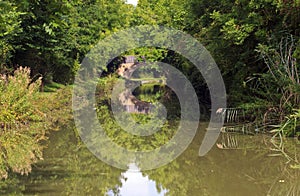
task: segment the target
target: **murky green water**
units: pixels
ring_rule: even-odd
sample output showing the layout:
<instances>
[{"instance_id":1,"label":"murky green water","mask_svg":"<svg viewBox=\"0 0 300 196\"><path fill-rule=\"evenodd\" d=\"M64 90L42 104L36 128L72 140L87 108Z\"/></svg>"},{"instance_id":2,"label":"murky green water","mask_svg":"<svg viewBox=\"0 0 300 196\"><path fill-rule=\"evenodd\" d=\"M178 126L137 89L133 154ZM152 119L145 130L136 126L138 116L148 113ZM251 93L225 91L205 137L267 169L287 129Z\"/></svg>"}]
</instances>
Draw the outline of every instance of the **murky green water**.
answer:
<instances>
[{"instance_id":1,"label":"murky green water","mask_svg":"<svg viewBox=\"0 0 300 196\"><path fill-rule=\"evenodd\" d=\"M132 196L163 195L190 196L213 195L252 195L300 195L300 170L290 169L291 162L286 164L287 159L282 156L269 156L278 152L269 150L274 147L270 142L270 137L263 135L256 135L252 136L246 135L223 133L219 138L218 144L204 157L198 157L198 151L205 132L206 124L201 124L198 133L193 142L183 154L171 163L158 169L140 172L132 170L136 167L131 164L131 172L117 169L109 166L97 159L85 148L79 144L79 139L75 136L73 128L65 128L58 132L51 134L49 146L45 151L44 160L35 165L32 172L29 176L18 176L12 177L2 186L1 195L117 195ZM292 140L285 144L285 148L289 150L290 157L294 159L299 157L300 145Z\"/></svg>"}]
</instances>

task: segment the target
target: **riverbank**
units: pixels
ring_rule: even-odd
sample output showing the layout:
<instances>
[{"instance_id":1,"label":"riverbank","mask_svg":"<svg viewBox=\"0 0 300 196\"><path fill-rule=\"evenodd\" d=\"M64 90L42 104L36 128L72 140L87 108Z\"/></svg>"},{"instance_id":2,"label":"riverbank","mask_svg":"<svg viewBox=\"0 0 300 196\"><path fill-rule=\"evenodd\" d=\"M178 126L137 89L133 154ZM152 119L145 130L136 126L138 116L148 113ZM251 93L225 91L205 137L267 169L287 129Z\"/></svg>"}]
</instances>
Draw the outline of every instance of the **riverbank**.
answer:
<instances>
[{"instance_id":1,"label":"riverbank","mask_svg":"<svg viewBox=\"0 0 300 196\"><path fill-rule=\"evenodd\" d=\"M44 87L44 92L39 92L40 80L31 81L29 74L29 70L24 69L18 76L18 72L12 77L1 83L1 94L0 99L1 103L0 114L0 178L7 179L11 173L26 174L30 173L32 169L32 165L43 159L43 151L47 144L49 134L53 131L58 130L65 126L69 125L72 120L72 86L66 86L53 83ZM110 77L110 79L102 79L97 87L97 111L99 119L107 133L116 143L130 149L152 149L162 145L169 141L175 132L177 124L171 120L165 123L160 132L148 137L139 137L133 136L120 130L113 118L108 105L110 99L109 97L115 78ZM143 124L149 121L148 116L142 115L132 114L133 118ZM281 155L287 157L286 148L282 149L280 144L274 143L275 151L279 151ZM299 162L292 159L287 159L292 162L294 168L299 168Z\"/></svg>"},{"instance_id":2,"label":"riverbank","mask_svg":"<svg viewBox=\"0 0 300 196\"><path fill-rule=\"evenodd\" d=\"M45 148L50 130L57 130L61 125L66 124L71 118L72 113L71 106L71 86L65 86L61 85L56 88L55 92L39 92L41 81L41 79L33 81L30 78L30 70L26 68L21 68L16 70L13 76L8 76L0 81L1 92L0 99L0 178L5 179L9 177L10 173L18 173L23 175L31 172L33 164L43 159L43 149Z\"/></svg>"}]
</instances>

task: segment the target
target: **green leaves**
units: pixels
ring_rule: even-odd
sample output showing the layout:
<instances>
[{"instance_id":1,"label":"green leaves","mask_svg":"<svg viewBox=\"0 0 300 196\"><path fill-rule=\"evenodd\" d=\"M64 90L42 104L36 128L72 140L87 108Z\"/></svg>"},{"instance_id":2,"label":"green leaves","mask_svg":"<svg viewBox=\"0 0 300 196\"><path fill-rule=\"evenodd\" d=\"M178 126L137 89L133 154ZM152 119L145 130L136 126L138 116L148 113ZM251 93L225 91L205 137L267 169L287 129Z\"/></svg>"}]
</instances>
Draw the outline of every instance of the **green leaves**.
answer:
<instances>
[{"instance_id":1,"label":"green leaves","mask_svg":"<svg viewBox=\"0 0 300 196\"><path fill-rule=\"evenodd\" d=\"M41 82L41 78L35 81L31 81L30 76L30 69L21 67L14 72L14 76L3 77L1 74L0 89L0 163L0 178L8 178L8 170L23 174L28 174L31 170L31 164L41 158L41 147L38 142L43 136L43 132L40 133L36 131L39 128L32 122L40 119L33 104L39 89Z\"/></svg>"},{"instance_id":2,"label":"green leaves","mask_svg":"<svg viewBox=\"0 0 300 196\"><path fill-rule=\"evenodd\" d=\"M169 26L178 29L183 29L187 25L188 25L186 21L188 13L186 8L188 1L170 0L157 0L153 1L147 0L139 0L138 6L136 8L133 14L132 25L143 25L147 24L152 25L160 25Z\"/></svg>"},{"instance_id":3,"label":"green leaves","mask_svg":"<svg viewBox=\"0 0 300 196\"><path fill-rule=\"evenodd\" d=\"M9 1L5 0L0 2L0 9L1 13L0 20L0 65L5 64L12 60L11 64L25 65L30 67L33 75L39 74L43 75L46 83L51 82L51 78L55 81L63 83L71 83L78 69L78 64L88 52L99 40L112 33L129 25L133 9L126 4L121 0L114 1L106 0L89 1L87 2L82 0L70 2L66 0L42 1L18 1L20 0ZM45 80L50 78L50 82Z\"/></svg>"},{"instance_id":4,"label":"green leaves","mask_svg":"<svg viewBox=\"0 0 300 196\"><path fill-rule=\"evenodd\" d=\"M254 25L249 24L239 25L235 23L237 22L233 19L228 20L223 26L221 30L221 32L224 32L224 38L228 40L233 40L234 44L239 45L243 44L244 41L250 34L254 29Z\"/></svg>"},{"instance_id":5,"label":"green leaves","mask_svg":"<svg viewBox=\"0 0 300 196\"><path fill-rule=\"evenodd\" d=\"M14 75L6 76L0 75L0 179L8 177L8 172L14 172L22 174L28 174L31 170L31 165L41 159L42 159L42 151L45 143L40 142L47 139L46 134L47 130L57 129L57 125L64 124L71 118L71 108L70 104L71 100L71 89L65 88L55 93L40 93L39 90L41 83L41 77L33 81L30 77L30 69L21 67L14 72ZM59 88L59 86L53 84L53 87Z\"/></svg>"},{"instance_id":6,"label":"green leaves","mask_svg":"<svg viewBox=\"0 0 300 196\"><path fill-rule=\"evenodd\" d=\"M0 104L1 104L0 111L0 123L4 124L5 127L16 126L13 124L24 123L28 122L31 118L33 111L32 101L35 99L35 95L38 91L41 83L41 79L39 79L33 83L31 83L30 72L28 68L21 68L15 71L14 76L9 76L6 81L0 83L1 87Z\"/></svg>"},{"instance_id":7,"label":"green leaves","mask_svg":"<svg viewBox=\"0 0 300 196\"><path fill-rule=\"evenodd\" d=\"M17 47L10 43L15 39L16 35L21 32L20 24L21 23L20 18L20 17L23 13L17 10L17 8L13 3L6 1L1 1L0 4L0 14L1 12L0 19L0 64L4 64L8 62L12 55L13 50Z\"/></svg>"},{"instance_id":8,"label":"green leaves","mask_svg":"<svg viewBox=\"0 0 300 196\"><path fill-rule=\"evenodd\" d=\"M44 28L47 34L48 33L50 35L55 35L55 34L53 30L58 28L59 26L60 25L54 22L50 22L48 26L45 22L43 25Z\"/></svg>"}]
</instances>

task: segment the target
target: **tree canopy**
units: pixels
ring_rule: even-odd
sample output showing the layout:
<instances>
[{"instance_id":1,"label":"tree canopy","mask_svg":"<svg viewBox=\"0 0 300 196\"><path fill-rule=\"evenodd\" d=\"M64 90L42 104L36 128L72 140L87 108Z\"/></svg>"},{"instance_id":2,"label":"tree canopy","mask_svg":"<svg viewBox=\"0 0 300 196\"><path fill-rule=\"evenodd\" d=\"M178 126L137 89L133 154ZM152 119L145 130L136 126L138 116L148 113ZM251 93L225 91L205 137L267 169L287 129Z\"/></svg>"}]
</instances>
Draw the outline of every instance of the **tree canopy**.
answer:
<instances>
[{"instance_id":1,"label":"tree canopy","mask_svg":"<svg viewBox=\"0 0 300 196\"><path fill-rule=\"evenodd\" d=\"M19 66L29 66L32 70L32 76L42 75L44 82L53 81L64 83L72 83L81 61L88 52L98 41L119 30L139 25L162 25L185 31L198 39L210 52L220 68L224 78L228 94L229 104L236 105L240 103L253 101L253 97L265 98L257 90L264 91L255 87L254 82L262 79L256 76L270 71L262 57L262 46L268 46L269 52L275 49L283 39L293 36L293 58L299 59L300 53L299 29L300 11L300 0L238 0L234 1L226 0L214 0L210 1L198 0L139 0L137 6L126 4L124 0L98 0L88 1L78 0L74 1L60 0L51 1L47 0L2 0L0 4L1 15L0 20L0 65L15 69ZM126 53L149 57L153 61L158 60L170 63L184 72L198 89L200 95L205 89L205 83L194 67L185 59L176 53L157 48L140 48Z\"/></svg>"}]
</instances>

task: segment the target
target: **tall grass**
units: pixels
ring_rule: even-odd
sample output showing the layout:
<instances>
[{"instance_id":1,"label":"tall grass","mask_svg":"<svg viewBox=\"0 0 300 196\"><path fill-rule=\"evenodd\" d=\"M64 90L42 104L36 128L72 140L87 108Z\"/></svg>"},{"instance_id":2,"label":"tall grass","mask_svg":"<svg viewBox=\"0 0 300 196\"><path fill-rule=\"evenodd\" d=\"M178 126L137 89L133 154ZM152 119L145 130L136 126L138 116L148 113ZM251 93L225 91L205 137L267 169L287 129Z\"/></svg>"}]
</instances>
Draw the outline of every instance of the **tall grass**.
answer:
<instances>
[{"instance_id":1,"label":"tall grass","mask_svg":"<svg viewBox=\"0 0 300 196\"><path fill-rule=\"evenodd\" d=\"M281 125L277 125L276 128L271 131L271 132L275 133L274 137L279 135L280 137L285 136L297 136L299 139L300 135L300 109L295 109L293 113L287 116L286 115L286 119Z\"/></svg>"},{"instance_id":2,"label":"tall grass","mask_svg":"<svg viewBox=\"0 0 300 196\"><path fill-rule=\"evenodd\" d=\"M30 69L21 67L11 75L0 75L0 178L7 178L10 172L14 172L22 174L28 174L32 168L32 164L42 159L42 151L45 145L45 141L47 137L48 130L58 130L61 125L68 125L72 117L71 102L71 86L64 87L55 83L56 92L41 93L39 90L41 83L41 77L34 81L30 77Z\"/></svg>"},{"instance_id":3,"label":"tall grass","mask_svg":"<svg viewBox=\"0 0 300 196\"><path fill-rule=\"evenodd\" d=\"M264 61L267 68L267 72L260 75L256 81L255 87L255 91L264 101L267 106L263 121L268 121L274 123L282 123L281 130L285 129L286 130L281 132L287 135L291 135L290 131L295 132L287 126L291 122L293 110L300 109L300 76L299 55L297 55L298 46L297 45L297 40L291 35L281 39L280 43L275 43L273 46L259 45L257 49ZM299 118L293 118L294 120L299 121Z\"/></svg>"},{"instance_id":4,"label":"tall grass","mask_svg":"<svg viewBox=\"0 0 300 196\"><path fill-rule=\"evenodd\" d=\"M277 152L285 157L289 162L293 162L295 164L294 168L299 168L300 164L297 156L290 156L285 146L285 137L288 136L300 138L300 79L299 54L297 57L297 39L296 41L292 35L281 40L275 49L270 47L260 45L259 50L268 68L268 81L265 82L266 86L274 85L273 90L274 93L269 93L269 97L273 98L275 97L275 104L266 112L265 116L270 116L272 113L279 118L280 125L273 125L272 133L274 134L272 140L274 146L273 151ZM280 96L277 97L273 95L276 93Z\"/></svg>"},{"instance_id":5,"label":"tall grass","mask_svg":"<svg viewBox=\"0 0 300 196\"><path fill-rule=\"evenodd\" d=\"M35 81L30 80L30 69L21 67L10 76L4 75L0 75L0 178L7 178L10 170L21 174L28 174L31 170L31 164L42 158L42 147L39 142L45 138L45 132L41 123L36 123L42 120L43 116L37 111L36 106L32 103L36 100L41 82L41 78Z\"/></svg>"},{"instance_id":6,"label":"tall grass","mask_svg":"<svg viewBox=\"0 0 300 196\"><path fill-rule=\"evenodd\" d=\"M263 45L259 45L257 50L261 55L268 69L267 73L262 75L260 85L264 87L259 90L266 92L266 99L272 102L274 106L273 110L275 109L280 115L281 120L293 110L291 109L300 108L300 68L297 61L296 55L297 48L296 41L293 36L289 36L284 38L274 47Z\"/></svg>"},{"instance_id":7,"label":"tall grass","mask_svg":"<svg viewBox=\"0 0 300 196\"><path fill-rule=\"evenodd\" d=\"M41 82L41 78L33 82L31 81L30 76L30 72L29 68L23 68L21 67L17 70L16 70L12 76L8 76L2 75L0 82L0 93L1 91L0 98L0 123L3 130L1 131L6 131L17 127L21 127L27 124L29 121L36 120L40 117L35 114L35 109L32 103L36 98Z\"/></svg>"}]
</instances>

